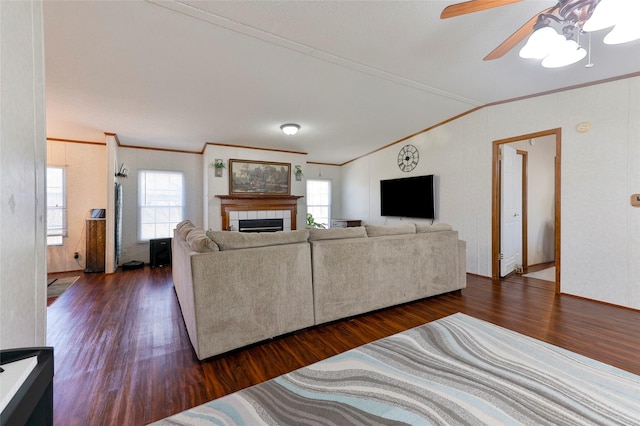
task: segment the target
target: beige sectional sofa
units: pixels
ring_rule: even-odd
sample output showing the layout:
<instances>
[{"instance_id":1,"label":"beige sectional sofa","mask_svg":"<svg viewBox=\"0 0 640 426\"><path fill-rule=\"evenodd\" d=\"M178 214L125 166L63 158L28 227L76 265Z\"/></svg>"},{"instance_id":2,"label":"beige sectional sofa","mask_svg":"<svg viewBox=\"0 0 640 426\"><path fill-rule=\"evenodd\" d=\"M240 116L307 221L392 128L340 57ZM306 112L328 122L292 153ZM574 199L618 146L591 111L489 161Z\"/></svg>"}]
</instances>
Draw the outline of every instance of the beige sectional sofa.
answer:
<instances>
[{"instance_id":1,"label":"beige sectional sofa","mask_svg":"<svg viewBox=\"0 0 640 426\"><path fill-rule=\"evenodd\" d=\"M307 230L280 233L269 240L269 245L264 246L258 234L246 234L225 232L231 239L218 234L219 247L207 236L202 228L189 229L188 224L175 230L172 242L172 271L174 284L189 336L198 358L202 359L254 343L314 325L310 249L307 239Z\"/></svg>"},{"instance_id":2,"label":"beige sectional sofa","mask_svg":"<svg viewBox=\"0 0 640 426\"><path fill-rule=\"evenodd\" d=\"M423 298L464 288L466 283L465 241L459 241L457 232L450 230L434 231L416 233L416 227L412 222L401 226L389 227L367 226L348 238L332 239L316 239L326 233L312 230L310 236L312 263L315 324L319 324Z\"/></svg>"},{"instance_id":3,"label":"beige sectional sofa","mask_svg":"<svg viewBox=\"0 0 640 426\"><path fill-rule=\"evenodd\" d=\"M404 224L400 226L374 226L334 229L318 229L256 234L221 231L205 231L186 220L176 227L172 244L173 253L172 270L174 284L189 336L198 358L202 359L297 330L426 297L462 289L466 286L465 242L458 240L458 234L447 225Z\"/></svg>"}]
</instances>

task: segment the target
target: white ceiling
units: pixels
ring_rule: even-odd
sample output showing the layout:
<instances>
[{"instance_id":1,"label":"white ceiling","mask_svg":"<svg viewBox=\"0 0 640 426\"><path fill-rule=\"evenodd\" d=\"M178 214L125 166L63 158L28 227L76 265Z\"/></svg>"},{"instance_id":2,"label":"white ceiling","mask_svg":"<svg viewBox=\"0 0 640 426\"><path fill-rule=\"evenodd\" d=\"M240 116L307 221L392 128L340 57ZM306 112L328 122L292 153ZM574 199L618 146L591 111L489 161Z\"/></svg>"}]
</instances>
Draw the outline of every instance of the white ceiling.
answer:
<instances>
[{"instance_id":1,"label":"white ceiling","mask_svg":"<svg viewBox=\"0 0 640 426\"><path fill-rule=\"evenodd\" d=\"M484 104L624 75L640 71L640 41L610 47L602 43L606 30L592 34L592 68L584 68L585 61L558 70L543 69L537 62L518 58L519 46L500 59L486 62L481 59L535 14L556 2L530 0L446 20L438 19L442 8L457 1L300 1L296 2L156 1L48 1L44 2L47 126L47 137L102 142L105 132L117 133L121 144L200 152L207 142L309 152L308 161L340 164ZM284 136L278 126L291 121L302 126L297 136Z\"/></svg>"}]
</instances>

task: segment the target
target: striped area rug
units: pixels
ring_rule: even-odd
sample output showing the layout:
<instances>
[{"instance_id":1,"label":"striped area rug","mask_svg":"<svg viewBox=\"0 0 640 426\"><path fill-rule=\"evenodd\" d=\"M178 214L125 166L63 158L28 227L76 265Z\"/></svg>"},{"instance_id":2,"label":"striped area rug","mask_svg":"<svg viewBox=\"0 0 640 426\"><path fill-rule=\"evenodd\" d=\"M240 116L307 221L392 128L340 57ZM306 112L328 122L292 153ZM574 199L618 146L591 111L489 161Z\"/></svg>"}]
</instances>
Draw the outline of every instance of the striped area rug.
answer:
<instances>
[{"instance_id":1,"label":"striped area rug","mask_svg":"<svg viewBox=\"0 0 640 426\"><path fill-rule=\"evenodd\" d=\"M548 268L539 271L526 274L522 275L523 277L539 279L552 282L555 282L556 277L556 273L555 266Z\"/></svg>"},{"instance_id":2,"label":"striped area rug","mask_svg":"<svg viewBox=\"0 0 640 426\"><path fill-rule=\"evenodd\" d=\"M73 276L69 277L63 277L54 279L49 283L48 281L47 292L47 306L49 306L55 302L61 295L79 280L80 276Z\"/></svg>"},{"instance_id":3,"label":"striped area rug","mask_svg":"<svg viewBox=\"0 0 640 426\"><path fill-rule=\"evenodd\" d=\"M156 425L481 425L640 425L640 377L560 348L459 313L363 346L159 421Z\"/></svg>"}]
</instances>

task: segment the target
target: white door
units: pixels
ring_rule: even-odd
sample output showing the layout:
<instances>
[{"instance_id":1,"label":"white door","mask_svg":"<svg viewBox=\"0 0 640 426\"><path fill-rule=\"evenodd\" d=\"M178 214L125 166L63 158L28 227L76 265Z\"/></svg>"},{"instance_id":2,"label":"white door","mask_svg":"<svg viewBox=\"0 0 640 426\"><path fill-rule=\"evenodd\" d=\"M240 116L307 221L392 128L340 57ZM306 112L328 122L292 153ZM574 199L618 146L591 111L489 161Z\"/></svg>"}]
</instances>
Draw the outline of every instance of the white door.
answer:
<instances>
[{"instance_id":1,"label":"white door","mask_svg":"<svg viewBox=\"0 0 640 426\"><path fill-rule=\"evenodd\" d=\"M499 147L501 151L500 172L500 216L500 276L504 277L515 270L516 264L522 264L522 158L517 153L516 149L503 144Z\"/></svg>"}]
</instances>

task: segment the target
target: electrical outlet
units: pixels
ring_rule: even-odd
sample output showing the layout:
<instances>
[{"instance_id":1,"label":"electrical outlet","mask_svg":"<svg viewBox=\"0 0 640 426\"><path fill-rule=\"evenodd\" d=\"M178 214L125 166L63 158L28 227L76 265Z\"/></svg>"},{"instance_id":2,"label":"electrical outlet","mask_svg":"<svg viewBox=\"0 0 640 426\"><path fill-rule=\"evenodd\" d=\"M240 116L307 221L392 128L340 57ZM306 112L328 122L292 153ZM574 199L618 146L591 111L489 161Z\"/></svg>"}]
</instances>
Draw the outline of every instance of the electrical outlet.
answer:
<instances>
[{"instance_id":1,"label":"electrical outlet","mask_svg":"<svg viewBox=\"0 0 640 426\"><path fill-rule=\"evenodd\" d=\"M80 253L76 252L74 254L74 259L78 259L79 258L79 254Z\"/></svg>"}]
</instances>

